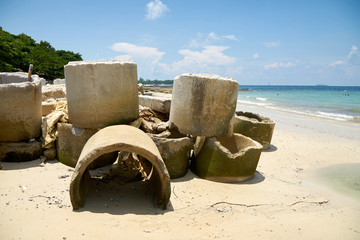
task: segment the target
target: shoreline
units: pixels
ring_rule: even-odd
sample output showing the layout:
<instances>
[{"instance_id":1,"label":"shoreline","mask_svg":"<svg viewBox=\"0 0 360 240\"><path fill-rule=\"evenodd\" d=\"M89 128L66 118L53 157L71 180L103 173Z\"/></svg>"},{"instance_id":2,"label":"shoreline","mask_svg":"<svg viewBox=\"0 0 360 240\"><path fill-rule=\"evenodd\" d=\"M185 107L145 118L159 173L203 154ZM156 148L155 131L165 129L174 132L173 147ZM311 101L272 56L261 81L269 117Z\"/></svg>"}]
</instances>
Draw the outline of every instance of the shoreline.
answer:
<instances>
[{"instance_id":1,"label":"shoreline","mask_svg":"<svg viewBox=\"0 0 360 240\"><path fill-rule=\"evenodd\" d=\"M92 185L85 207L77 211L72 210L68 191L73 169L56 161L48 161L42 168L39 159L29 162L11 163L3 162L4 167L0 172L0 219L0 236L4 239L18 238L25 239L116 239L121 238L170 239L236 239L240 237L254 239L359 239L360 229L357 223L360 218L360 199L348 188L349 184L346 179L340 180L340 189L333 183L325 183L320 179L319 170L349 164L356 167L360 166L359 154L360 150L360 127L336 121L321 119L262 108L238 105L237 110L254 112L274 120L276 124L270 148L262 152L255 177L247 181L231 184L213 182L201 179L190 171L182 178L171 180L171 197L168 209L164 211L154 208L147 185L139 182L122 185L106 184ZM352 185L360 184L356 174ZM342 176L350 172L336 174Z\"/></svg>"}]
</instances>

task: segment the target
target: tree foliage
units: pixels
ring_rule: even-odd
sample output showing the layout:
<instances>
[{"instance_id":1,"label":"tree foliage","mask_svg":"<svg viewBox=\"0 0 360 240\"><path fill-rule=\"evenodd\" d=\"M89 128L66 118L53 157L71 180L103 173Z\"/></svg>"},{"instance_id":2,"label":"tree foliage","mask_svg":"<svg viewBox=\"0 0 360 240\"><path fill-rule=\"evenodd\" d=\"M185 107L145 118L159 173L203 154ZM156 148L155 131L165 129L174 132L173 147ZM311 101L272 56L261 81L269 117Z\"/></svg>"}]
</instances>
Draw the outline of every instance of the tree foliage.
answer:
<instances>
[{"instance_id":1,"label":"tree foliage","mask_svg":"<svg viewBox=\"0 0 360 240\"><path fill-rule=\"evenodd\" d=\"M138 82L142 84L161 85L171 85L173 84L173 80L160 80L154 79L156 80L150 80L148 79L144 80L141 76L138 81Z\"/></svg>"},{"instance_id":2,"label":"tree foliage","mask_svg":"<svg viewBox=\"0 0 360 240\"><path fill-rule=\"evenodd\" d=\"M4 31L0 26L0 72L5 72L22 71L27 72L30 63L34 65L33 72L38 75L47 79L64 78L64 72L63 67L70 61L81 61L83 57L78 53L74 53L70 51L61 50L57 50L51 46L51 44L45 41L40 41L40 43L36 43L31 37L25 34L14 35Z\"/></svg>"}]
</instances>

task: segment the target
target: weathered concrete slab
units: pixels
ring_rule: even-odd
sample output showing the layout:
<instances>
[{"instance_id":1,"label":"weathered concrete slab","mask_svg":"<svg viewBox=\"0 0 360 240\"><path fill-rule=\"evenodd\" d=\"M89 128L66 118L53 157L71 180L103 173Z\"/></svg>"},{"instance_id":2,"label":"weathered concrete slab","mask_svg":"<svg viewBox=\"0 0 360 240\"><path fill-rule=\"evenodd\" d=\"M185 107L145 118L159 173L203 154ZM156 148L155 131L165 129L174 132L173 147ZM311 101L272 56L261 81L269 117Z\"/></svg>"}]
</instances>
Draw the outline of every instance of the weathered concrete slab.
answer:
<instances>
[{"instance_id":1,"label":"weathered concrete slab","mask_svg":"<svg viewBox=\"0 0 360 240\"><path fill-rule=\"evenodd\" d=\"M42 116L46 116L51 113L51 112L55 110L57 102L56 101L52 101L50 102L42 102Z\"/></svg>"},{"instance_id":2,"label":"weathered concrete slab","mask_svg":"<svg viewBox=\"0 0 360 240\"><path fill-rule=\"evenodd\" d=\"M53 85L49 84L47 85L42 87L42 101L53 100L66 98L66 86L64 85Z\"/></svg>"},{"instance_id":3,"label":"weathered concrete slab","mask_svg":"<svg viewBox=\"0 0 360 240\"><path fill-rule=\"evenodd\" d=\"M26 161L30 161L36 159L40 157L42 153L41 142L37 141L33 141L29 142L18 142L14 143L8 142L0 142L0 161L15 162Z\"/></svg>"},{"instance_id":4,"label":"weathered concrete slab","mask_svg":"<svg viewBox=\"0 0 360 240\"><path fill-rule=\"evenodd\" d=\"M123 123L127 123L136 119L139 113L137 75L137 65L130 60L124 60L122 61L96 61L70 62L64 67L65 74L68 104L69 121L77 127L84 128L102 128L110 125L114 125Z\"/></svg>"},{"instance_id":5,"label":"weathered concrete slab","mask_svg":"<svg viewBox=\"0 0 360 240\"><path fill-rule=\"evenodd\" d=\"M60 85L64 84L65 86L66 82L65 79L54 79L53 82L54 85Z\"/></svg>"},{"instance_id":6,"label":"weathered concrete slab","mask_svg":"<svg viewBox=\"0 0 360 240\"><path fill-rule=\"evenodd\" d=\"M199 177L210 180L220 182L234 182L246 180L253 177L262 151L262 145L255 141L247 137L240 134L235 134L230 137L215 138L217 137L206 138L204 143L200 151L192 161L191 164L191 168Z\"/></svg>"},{"instance_id":7,"label":"weathered concrete slab","mask_svg":"<svg viewBox=\"0 0 360 240\"><path fill-rule=\"evenodd\" d=\"M151 108L152 110L164 113L170 113L171 99L168 99L159 97L147 96L143 95L139 95L139 105Z\"/></svg>"},{"instance_id":8,"label":"weathered concrete slab","mask_svg":"<svg viewBox=\"0 0 360 240\"><path fill-rule=\"evenodd\" d=\"M238 84L233 78L224 78L216 75L202 74L182 74L174 79L172 98L170 113L170 127L176 126L181 133L196 136L204 136L208 137L215 136L227 136L230 130L230 123L235 112L237 100L238 88Z\"/></svg>"},{"instance_id":9,"label":"weathered concrete slab","mask_svg":"<svg viewBox=\"0 0 360 240\"><path fill-rule=\"evenodd\" d=\"M135 153L147 159L153 166L153 172L150 178L154 191L153 198L156 205L163 209L167 207L171 192L170 183L170 176L158 150L154 142L142 131L134 127L126 125L118 125L116 126L112 126L102 129L90 138L85 145L82 151L76 166L71 180L70 189L70 196L73 209L78 209L84 206L86 200L86 196L90 178L89 167L98 161L99 157L108 153L122 151Z\"/></svg>"},{"instance_id":10,"label":"weathered concrete slab","mask_svg":"<svg viewBox=\"0 0 360 240\"><path fill-rule=\"evenodd\" d=\"M88 139L94 135L99 130L95 129L89 129L75 128L72 124L64 123L57 123L57 128L58 134L56 142L57 156L58 161L62 163L71 167L75 167L82 150Z\"/></svg>"},{"instance_id":11,"label":"weathered concrete slab","mask_svg":"<svg viewBox=\"0 0 360 240\"><path fill-rule=\"evenodd\" d=\"M238 111L234 120L233 121L233 125L234 123L233 129L234 133L239 133L243 135L247 136L253 139L263 145L263 149L267 149L270 145L275 126L275 122L269 118L265 117L259 115L254 113Z\"/></svg>"},{"instance_id":12,"label":"weathered concrete slab","mask_svg":"<svg viewBox=\"0 0 360 240\"><path fill-rule=\"evenodd\" d=\"M0 85L0 141L9 142L17 142L39 137L41 134L41 118L42 114L41 103L41 85L39 81L26 82L22 82L25 78L16 76L19 74L12 75L8 73L6 74L2 74L1 78L4 83ZM14 81L14 84L9 82Z\"/></svg>"}]
</instances>

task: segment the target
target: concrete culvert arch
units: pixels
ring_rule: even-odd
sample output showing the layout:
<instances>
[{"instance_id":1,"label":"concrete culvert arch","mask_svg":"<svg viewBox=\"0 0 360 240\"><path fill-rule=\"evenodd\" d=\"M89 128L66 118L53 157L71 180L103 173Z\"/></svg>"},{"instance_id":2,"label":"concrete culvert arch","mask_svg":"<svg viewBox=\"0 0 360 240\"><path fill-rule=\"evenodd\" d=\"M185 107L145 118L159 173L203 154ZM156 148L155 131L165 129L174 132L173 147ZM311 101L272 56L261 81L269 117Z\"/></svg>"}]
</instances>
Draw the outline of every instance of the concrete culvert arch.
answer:
<instances>
[{"instance_id":1,"label":"concrete culvert arch","mask_svg":"<svg viewBox=\"0 0 360 240\"><path fill-rule=\"evenodd\" d=\"M104 128L90 138L85 145L81 153L73 174L70 185L70 196L72 205L74 210L81 208L85 205L86 198L91 177L89 171L89 166L100 157L111 152L120 151L132 152L146 158L153 166L153 172L150 181L153 186L153 198L155 205L162 209L165 209L169 201L171 192L170 183L170 177L168 171L154 142L142 131L134 127L126 125L117 125Z\"/></svg>"}]
</instances>

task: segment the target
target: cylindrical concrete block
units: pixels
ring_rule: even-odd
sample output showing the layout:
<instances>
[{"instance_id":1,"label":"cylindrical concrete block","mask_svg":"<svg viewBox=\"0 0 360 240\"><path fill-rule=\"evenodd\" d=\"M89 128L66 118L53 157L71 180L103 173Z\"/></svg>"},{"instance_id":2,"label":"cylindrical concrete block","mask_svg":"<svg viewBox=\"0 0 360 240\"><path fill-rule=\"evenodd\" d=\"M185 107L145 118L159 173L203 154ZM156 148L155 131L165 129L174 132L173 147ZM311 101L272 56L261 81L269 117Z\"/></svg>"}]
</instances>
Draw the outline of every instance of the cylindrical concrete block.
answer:
<instances>
[{"instance_id":1,"label":"cylindrical concrete block","mask_svg":"<svg viewBox=\"0 0 360 240\"><path fill-rule=\"evenodd\" d=\"M251 138L256 141L263 145L263 149L269 148L274 130L275 122L269 118L261 116L255 113L238 111L234 120L234 124L233 131L235 133L239 133Z\"/></svg>"},{"instance_id":2,"label":"cylindrical concrete block","mask_svg":"<svg viewBox=\"0 0 360 240\"><path fill-rule=\"evenodd\" d=\"M122 61L96 61L70 62L64 67L65 73L69 120L74 126L81 128L102 128L111 125L121 124L132 121L138 117L138 109L137 72L137 65L130 60L124 60Z\"/></svg>"},{"instance_id":3,"label":"cylindrical concrete block","mask_svg":"<svg viewBox=\"0 0 360 240\"><path fill-rule=\"evenodd\" d=\"M41 83L33 78L31 82L27 82L26 74L22 74L16 73L12 74L8 73L0 73L0 79L2 83L0 86L0 142L17 142L39 137L41 134L42 109L41 104Z\"/></svg>"},{"instance_id":4,"label":"cylindrical concrete block","mask_svg":"<svg viewBox=\"0 0 360 240\"><path fill-rule=\"evenodd\" d=\"M229 132L231 120L234 114L236 108L238 89L239 84L233 78L224 78L216 75L202 74L183 74L174 78L172 98L170 113L170 127L176 126L181 133L196 136L204 136L208 137L215 136L226 136Z\"/></svg>"}]
</instances>

